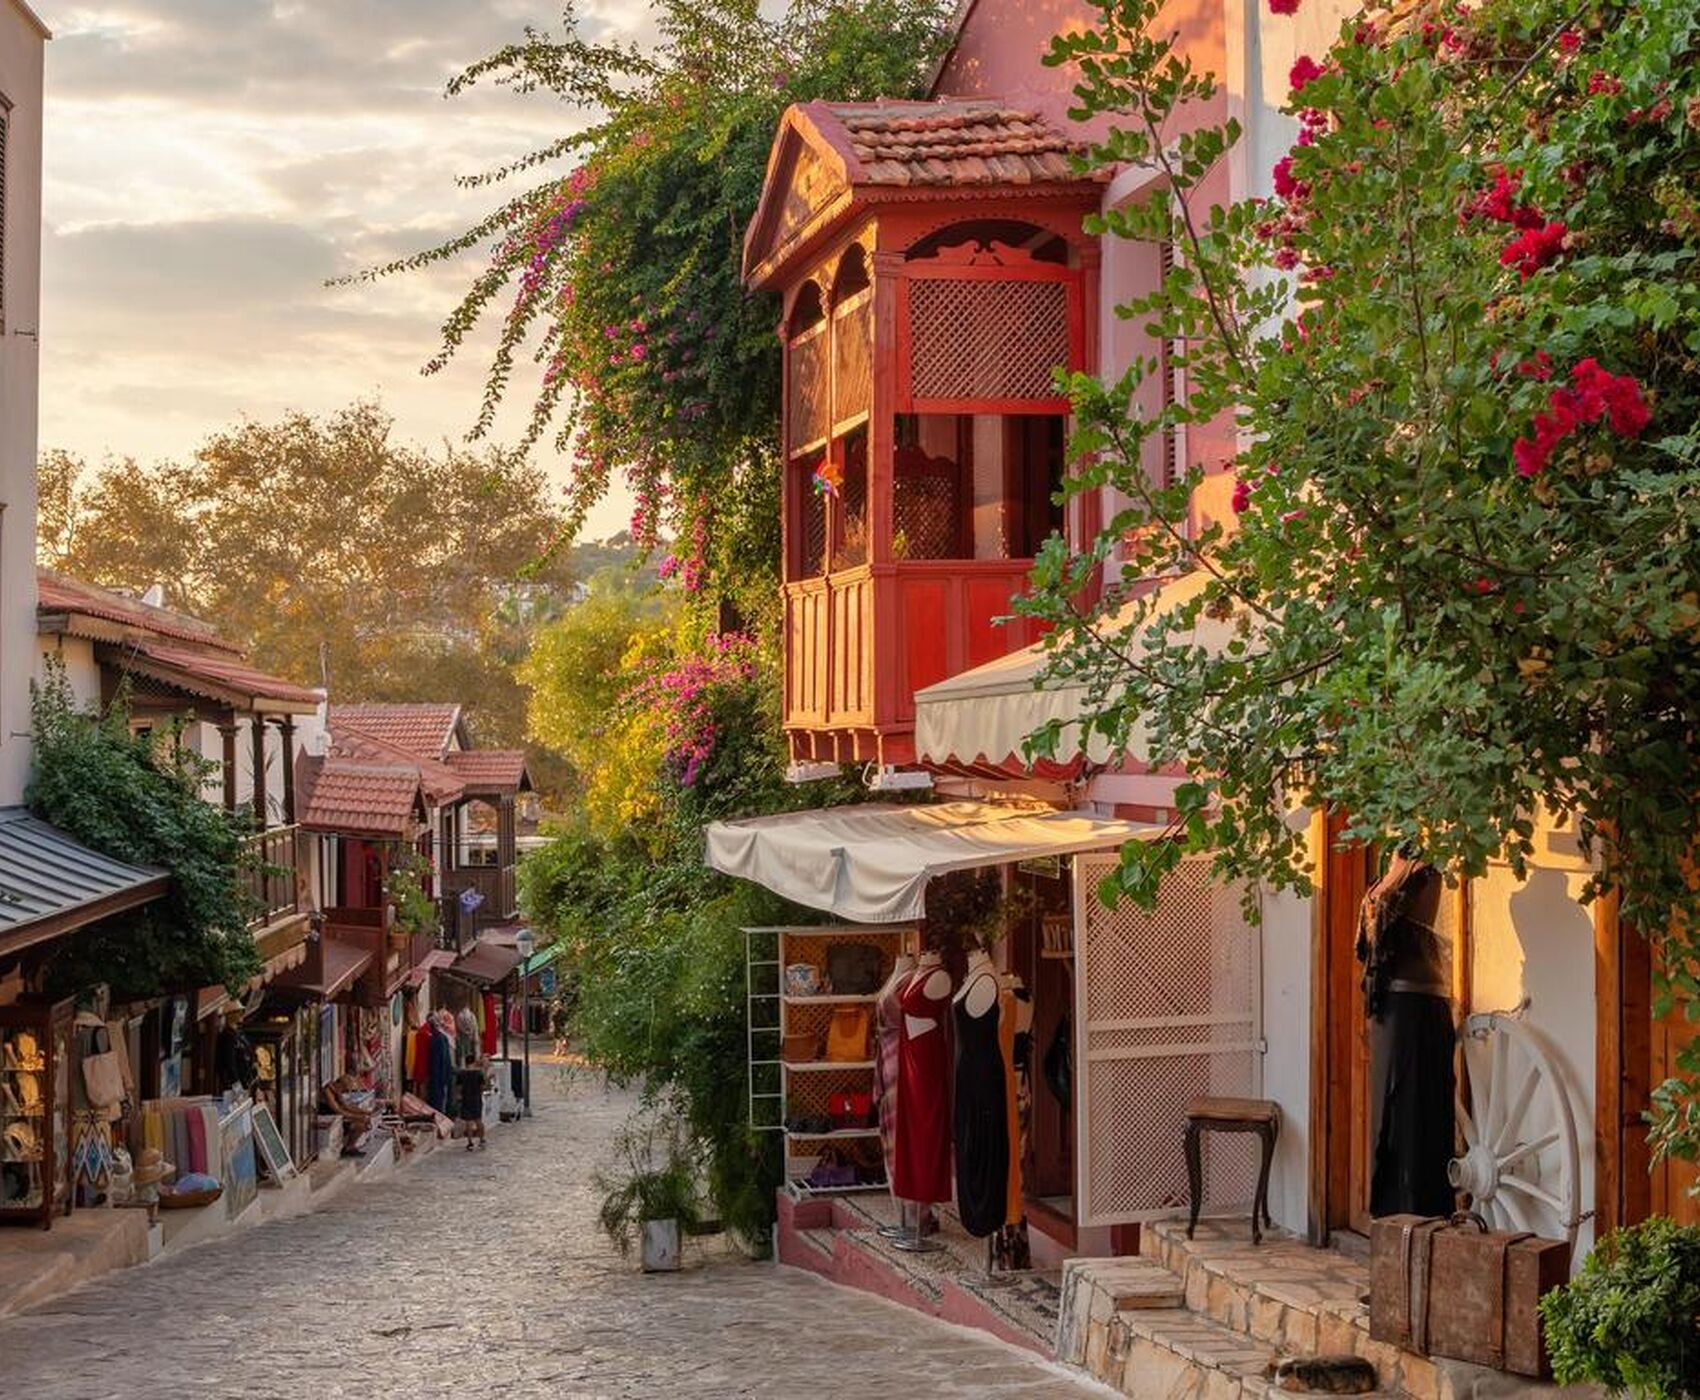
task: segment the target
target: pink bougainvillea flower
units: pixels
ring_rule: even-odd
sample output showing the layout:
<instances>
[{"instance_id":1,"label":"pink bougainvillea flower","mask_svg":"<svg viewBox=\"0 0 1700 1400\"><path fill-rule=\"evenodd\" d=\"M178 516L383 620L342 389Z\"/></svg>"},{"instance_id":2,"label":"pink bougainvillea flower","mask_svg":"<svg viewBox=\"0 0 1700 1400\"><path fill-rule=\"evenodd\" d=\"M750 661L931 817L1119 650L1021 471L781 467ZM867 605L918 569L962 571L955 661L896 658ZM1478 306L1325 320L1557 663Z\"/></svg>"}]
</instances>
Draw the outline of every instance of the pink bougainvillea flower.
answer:
<instances>
[{"instance_id":1,"label":"pink bougainvillea flower","mask_svg":"<svg viewBox=\"0 0 1700 1400\"><path fill-rule=\"evenodd\" d=\"M1600 70L1596 70L1591 73L1587 83L1587 91L1589 95L1614 95L1622 91L1622 84L1618 79Z\"/></svg>"},{"instance_id":2,"label":"pink bougainvillea flower","mask_svg":"<svg viewBox=\"0 0 1700 1400\"><path fill-rule=\"evenodd\" d=\"M1549 393L1547 409L1536 413L1531 421L1532 432L1513 443L1513 457L1518 474L1533 478L1545 470L1558 446L1581 427L1606 419L1614 433L1628 438L1640 434L1652 417L1640 383L1631 376L1611 374L1590 357L1579 362L1570 372L1570 384L1557 386Z\"/></svg>"},{"instance_id":3,"label":"pink bougainvillea flower","mask_svg":"<svg viewBox=\"0 0 1700 1400\"><path fill-rule=\"evenodd\" d=\"M1268 7L1271 14L1283 16L1289 16L1295 14L1299 8L1300 0L1268 0Z\"/></svg>"},{"instance_id":4,"label":"pink bougainvillea flower","mask_svg":"<svg viewBox=\"0 0 1700 1400\"><path fill-rule=\"evenodd\" d=\"M1311 190L1308 183L1297 179L1292 173L1293 157L1289 154L1278 161L1272 171L1273 188L1277 196L1285 200L1299 200L1305 198Z\"/></svg>"},{"instance_id":5,"label":"pink bougainvillea flower","mask_svg":"<svg viewBox=\"0 0 1700 1400\"><path fill-rule=\"evenodd\" d=\"M1250 484L1243 479L1237 479L1232 493L1231 504L1233 511L1237 514L1243 513L1250 507L1252 493Z\"/></svg>"},{"instance_id":6,"label":"pink bougainvillea flower","mask_svg":"<svg viewBox=\"0 0 1700 1400\"><path fill-rule=\"evenodd\" d=\"M1580 33L1574 30L1565 30L1557 37L1556 46L1559 53L1567 57L1575 55L1582 46L1582 37Z\"/></svg>"},{"instance_id":7,"label":"pink bougainvillea flower","mask_svg":"<svg viewBox=\"0 0 1700 1400\"><path fill-rule=\"evenodd\" d=\"M1308 55L1301 55L1292 66L1289 75L1291 90L1296 94L1300 93L1313 81L1323 76L1326 70Z\"/></svg>"},{"instance_id":8,"label":"pink bougainvillea flower","mask_svg":"<svg viewBox=\"0 0 1700 1400\"><path fill-rule=\"evenodd\" d=\"M1548 264L1561 252L1568 229L1562 221L1551 221L1541 227L1526 229L1500 252L1501 265L1517 268L1521 278L1526 280Z\"/></svg>"}]
</instances>

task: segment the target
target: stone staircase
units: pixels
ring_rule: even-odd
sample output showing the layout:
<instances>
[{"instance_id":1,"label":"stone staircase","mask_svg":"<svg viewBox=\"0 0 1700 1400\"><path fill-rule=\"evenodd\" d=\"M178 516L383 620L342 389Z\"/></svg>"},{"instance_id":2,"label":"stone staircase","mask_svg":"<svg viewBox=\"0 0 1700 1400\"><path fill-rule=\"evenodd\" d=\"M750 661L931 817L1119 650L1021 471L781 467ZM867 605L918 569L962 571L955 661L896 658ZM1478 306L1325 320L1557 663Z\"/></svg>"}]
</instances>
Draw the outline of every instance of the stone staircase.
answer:
<instances>
[{"instance_id":1,"label":"stone staircase","mask_svg":"<svg viewBox=\"0 0 1700 1400\"><path fill-rule=\"evenodd\" d=\"M1070 1260L1065 1267L1057 1343L1057 1357L1123 1393L1144 1400L1254 1400L1290 1392L1276 1390L1267 1375L1274 1360L1290 1356L1357 1355L1375 1366L1380 1388L1370 1394L1401 1400L1498 1400L1594 1396L1591 1388L1557 1388L1459 1362L1423 1358L1370 1338L1368 1327L1368 1269L1362 1261L1270 1232L1254 1247L1244 1221L1201 1221L1194 1242L1186 1239L1184 1222L1162 1221L1141 1231L1141 1255L1135 1258Z\"/></svg>"}]
</instances>

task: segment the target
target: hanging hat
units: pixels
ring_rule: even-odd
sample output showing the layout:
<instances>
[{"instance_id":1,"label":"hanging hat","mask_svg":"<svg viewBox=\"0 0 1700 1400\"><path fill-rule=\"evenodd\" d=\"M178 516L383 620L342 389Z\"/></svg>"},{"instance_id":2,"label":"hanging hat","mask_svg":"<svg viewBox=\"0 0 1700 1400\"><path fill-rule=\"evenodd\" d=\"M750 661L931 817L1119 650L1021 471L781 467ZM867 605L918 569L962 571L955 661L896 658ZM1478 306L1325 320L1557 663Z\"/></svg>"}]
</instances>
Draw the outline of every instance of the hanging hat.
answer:
<instances>
[{"instance_id":1,"label":"hanging hat","mask_svg":"<svg viewBox=\"0 0 1700 1400\"><path fill-rule=\"evenodd\" d=\"M39 1148L33 1124L27 1120L15 1120L7 1125L4 1131L3 1139L7 1157L14 1161L34 1161L39 1157Z\"/></svg>"},{"instance_id":2,"label":"hanging hat","mask_svg":"<svg viewBox=\"0 0 1700 1400\"><path fill-rule=\"evenodd\" d=\"M149 1185L159 1182L175 1171L175 1166L165 1159L161 1151L157 1148L148 1147L142 1150L137 1159L133 1172L132 1179L135 1185Z\"/></svg>"}]
</instances>

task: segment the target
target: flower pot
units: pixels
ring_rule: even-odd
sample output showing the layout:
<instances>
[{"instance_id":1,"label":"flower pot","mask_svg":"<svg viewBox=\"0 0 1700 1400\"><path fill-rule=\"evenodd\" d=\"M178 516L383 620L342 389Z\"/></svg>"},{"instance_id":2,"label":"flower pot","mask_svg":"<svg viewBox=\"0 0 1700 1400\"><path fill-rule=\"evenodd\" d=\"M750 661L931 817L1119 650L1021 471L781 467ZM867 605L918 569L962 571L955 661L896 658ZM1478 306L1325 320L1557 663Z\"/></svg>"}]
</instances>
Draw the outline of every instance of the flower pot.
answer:
<instances>
[{"instance_id":1,"label":"flower pot","mask_svg":"<svg viewBox=\"0 0 1700 1400\"><path fill-rule=\"evenodd\" d=\"M674 1219L648 1220L641 1222L641 1265L644 1272L677 1271L680 1266L680 1231L678 1221Z\"/></svg>"}]
</instances>

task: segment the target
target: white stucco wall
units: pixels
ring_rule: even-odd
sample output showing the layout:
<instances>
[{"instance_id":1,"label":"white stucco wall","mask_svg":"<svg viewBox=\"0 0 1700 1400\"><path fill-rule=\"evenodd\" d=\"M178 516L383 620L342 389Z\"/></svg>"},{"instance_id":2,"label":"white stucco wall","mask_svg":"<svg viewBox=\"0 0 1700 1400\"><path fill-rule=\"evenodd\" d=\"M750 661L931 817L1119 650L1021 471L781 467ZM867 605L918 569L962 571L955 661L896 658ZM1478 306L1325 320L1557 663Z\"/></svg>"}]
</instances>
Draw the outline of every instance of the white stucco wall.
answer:
<instances>
[{"instance_id":1,"label":"white stucco wall","mask_svg":"<svg viewBox=\"0 0 1700 1400\"><path fill-rule=\"evenodd\" d=\"M37 23L10 0L0 0L0 105L8 105L4 217L4 322L0 329L0 565L0 805L19 803L27 780L29 761L29 682L35 671L35 549L40 285L42 108L44 37Z\"/></svg>"},{"instance_id":2,"label":"white stucco wall","mask_svg":"<svg viewBox=\"0 0 1700 1400\"><path fill-rule=\"evenodd\" d=\"M1597 1013L1592 910L1578 902L1589 872L1577 863L1549 862L1531 871L1527 881L1517 882L1508 867L1498 865L1471 885L1471 1012L1511 1010L1528 998L1525 1024L1544 1039L1556 1062L1575 1121L1580 1161L1581 1208L1590 1211L1594 1198L1594 1123ZM1577 1259L1592 1245L1592 1226L1584 1221L1578 1236Z\"/></svg>"},{"instance_id":3,"label":"white stucco wall","mask_svg":"<svg viewBox=\"0 0 1700 1400\"><path fill-rule=\"evenodd\" d=\"M1262 899L1262 1032L1266 1047L1262 1069L1262 1096L1278 1103L1282 1117L1271 1181L1269 1204L1276 1225L1303 1236L1307 1227L1309 1156L1311 971L1313 900L1288 893L1267 892Z\"/></svg>"}]
</instances>

